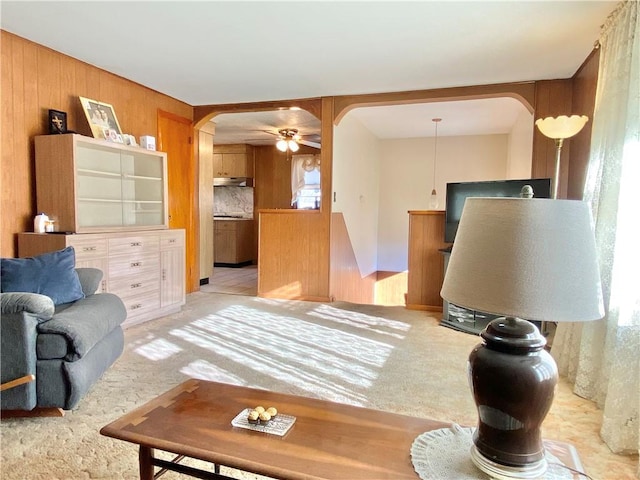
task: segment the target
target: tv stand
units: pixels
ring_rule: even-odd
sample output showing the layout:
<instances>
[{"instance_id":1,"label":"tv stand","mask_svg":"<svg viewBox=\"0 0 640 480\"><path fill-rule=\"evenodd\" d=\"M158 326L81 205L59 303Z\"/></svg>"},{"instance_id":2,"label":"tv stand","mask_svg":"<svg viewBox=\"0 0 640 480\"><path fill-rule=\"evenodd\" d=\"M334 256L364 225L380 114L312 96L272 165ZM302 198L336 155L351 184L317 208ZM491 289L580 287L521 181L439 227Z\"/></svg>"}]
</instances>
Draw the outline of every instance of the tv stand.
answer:
<instances>
[{"instance_id":1,"label":"tv stand","mask_svg":"<svg viewBox=\"0 0 640 480\"><path fill-rule=\"evenodd\" d=\"M450 303L443 299L443 316L440 323L441 325L471 334L480 334L489 323L496 318L503 316L469 309ZM446 272L448 265L451 249L439 249L444 257L444 271ZM532 321L538 328L539 330L543 331L542 326L542 322Z\"/></svg>"}]
</instances>

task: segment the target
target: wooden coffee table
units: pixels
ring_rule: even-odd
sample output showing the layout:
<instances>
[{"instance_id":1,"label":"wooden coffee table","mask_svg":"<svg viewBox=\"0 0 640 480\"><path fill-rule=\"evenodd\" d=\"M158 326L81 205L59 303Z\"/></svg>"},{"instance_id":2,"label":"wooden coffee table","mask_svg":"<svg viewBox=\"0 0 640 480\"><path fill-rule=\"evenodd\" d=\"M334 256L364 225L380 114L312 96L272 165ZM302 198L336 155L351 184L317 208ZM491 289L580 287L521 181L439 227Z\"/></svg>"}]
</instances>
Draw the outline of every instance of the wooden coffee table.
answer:
<instances>
[{"instance_id":1,"label":"wooden coffee table","mask_svg":"<svg viewBox=\"0 0 640 480\"><path fill-rule=\"evenodd\" d=\"M410 448L415 438L423 432L452 426L446 423L330 402L213 382L190 379L101 429L101 434L139 445L140 479L152 480L168 469L203 479L223 479L230 478L219 474L220 465L279 479L413 479L418 479L410 458ZM243 409L258 405L276 407L279 413L296 417L295 423L283 437L232 426L231 422ZM211 471L179 464L185 456L213 463ZM171 462L154 456L154 449L177 454ZM155 466L161 470L155 473Z\"/></svg>"},{"instance_id":2,"label":"wooden coffee table","mask_svg":"<svg viewBox=\"0 0 640 480\"><path fill-rule=\"evenodd\" d=\"M224 384L191 379L101 429L103 435L139 444L140 479L154 479L154 466L177 471L202 478L225 478L214 472L206 472L155 458L153 448L275 478L290 479L417 479L410 457L410 448L414 438L425 431L450 426L446 423L400 415L313 399ZM259 405L276 407L280 413L296 417L296 422L284 437L233 427L230 421L244 409Z\"/></svg>"}]
</instances>

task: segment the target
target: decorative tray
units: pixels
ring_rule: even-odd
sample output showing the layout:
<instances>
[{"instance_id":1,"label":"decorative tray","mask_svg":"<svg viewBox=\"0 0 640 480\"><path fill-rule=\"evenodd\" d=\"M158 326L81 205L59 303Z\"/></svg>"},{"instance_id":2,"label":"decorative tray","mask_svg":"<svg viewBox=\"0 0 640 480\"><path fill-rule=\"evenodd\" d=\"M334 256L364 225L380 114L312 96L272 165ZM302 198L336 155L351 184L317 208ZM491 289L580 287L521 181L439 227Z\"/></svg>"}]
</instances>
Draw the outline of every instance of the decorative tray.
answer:
<instances>
[{"instance_id":1,"label":"decorative tray","mask_svg":"<svg viewBox=\"0 0 640 480\"><path fill-rule=\"evenodd\" d=\"M231 422L232 426L265 433L281 436L284 436L290 429L296 421L296 417L278 413L278 415L274 417L266 423L257 423L259 424L250 423L247 417L252 408L248 408L241 411Z\"/></svg>"}]
</instances>

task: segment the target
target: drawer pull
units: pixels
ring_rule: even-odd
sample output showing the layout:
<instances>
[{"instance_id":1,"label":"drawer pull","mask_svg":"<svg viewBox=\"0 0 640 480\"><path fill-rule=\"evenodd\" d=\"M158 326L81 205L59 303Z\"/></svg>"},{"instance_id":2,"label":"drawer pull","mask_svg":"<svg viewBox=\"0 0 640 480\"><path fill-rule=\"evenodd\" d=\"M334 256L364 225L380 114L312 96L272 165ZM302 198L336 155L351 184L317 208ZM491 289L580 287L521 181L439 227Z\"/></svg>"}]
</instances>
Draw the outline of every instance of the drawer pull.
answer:
<instances>
[{"instance_id":1,"label":"drawer pull","mask_svg":"<svg viewBox=\"0 0 640 480\"><path fill-rule=\"evenodd\" d=\"M166 269L162 269L162 281L166 281Z\"/></svg>"},{"instance_id":2,"label":"drawer pull","mask_svg":"<svg viewBox=\"0 0 640 480\"><path fill-rule=\"evenodd\" d=\"M171 239L170 238L169 243L175 243L176 241L176 239Z\"/></svg>"},{"instance_id":3,"label":"drawer pull","mask_svg":"<svg viewBox=\"0 0 640 480\"><path fill-rule=\"evenodd\" d=\"M131 305L130 309L133 310L137 309L142 308L142 304L138 304L140 303Z\"/></svg>"},{"instance_id":4,"label":"drawer pull","mask_svg":"<svg viewBox=\"0 0 640 480\"><path fill-rule=\"evenodd\" d=\"M136 284L131 284L131 288L133 289L141 287L143 285L140 283L134 283Z\"/></svg>"},{"instance_id":5,"label":"drawer pull","mask_svg":"<svg viewBox=\"0 0 640 480\"><path fill-rule=\"evenodd\" d=\"M136 267L138 267L142 266L142 262L133 262L129 265L133 268Z\"/></svg>"},{"instance_id":6,"label":"drawer pull","mask_svg":"<svg viewBox=\"0 0 640 480\"><path fill-rule=\"evenodd\" d=\"M130 246L131 245L133 247L137 247L142 245L142 242L131 242Z\"/></svg>"},{"instance_id":7,"label":"drawer pull","mask_svg":"<svg viewBox=\"0 0 640 480\"><path fill-rule=\"evenodd\" d=\"M82 250L86 252L93 251L95 251L97 248L93 246L91 247L83 247L83 249Z\"/></svg>"}]
</instances>

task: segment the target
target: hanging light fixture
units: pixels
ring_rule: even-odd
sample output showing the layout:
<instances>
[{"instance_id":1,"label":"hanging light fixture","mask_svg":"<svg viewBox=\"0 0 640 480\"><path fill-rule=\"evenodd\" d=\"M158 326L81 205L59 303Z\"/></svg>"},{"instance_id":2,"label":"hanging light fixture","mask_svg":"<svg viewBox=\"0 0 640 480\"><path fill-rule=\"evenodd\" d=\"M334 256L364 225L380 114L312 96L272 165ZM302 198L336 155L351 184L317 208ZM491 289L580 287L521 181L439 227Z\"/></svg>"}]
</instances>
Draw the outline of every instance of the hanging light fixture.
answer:
<instances>
[{"instance_id":1,"label":"hanging light fixture","mask_svg":"<svg viewBox=\"0 0 640 480\"><path fill-rule=\"evenodd\" d=\"M298 131L297 129L283 129L278 132L280 136L276 144L277 149L282 152L288 152L286 151L297 152L299 149L299 144L297 143Z\"/></svg>"},{"instance_id":2,"label":"hanging light fixture","mask_svg":"<svg viewBox=\"0 0 640 480\"><path fill-rule=\"evenodd\" d=\"M433 118L432 121L434 122L435 126L434 151L433 160L433 186L429 200L429 210L436 210L439 204L436 188L436 175L437 153L438 131L438 123L442 121L442 118Z\"/></svg>"}]
</instances>

